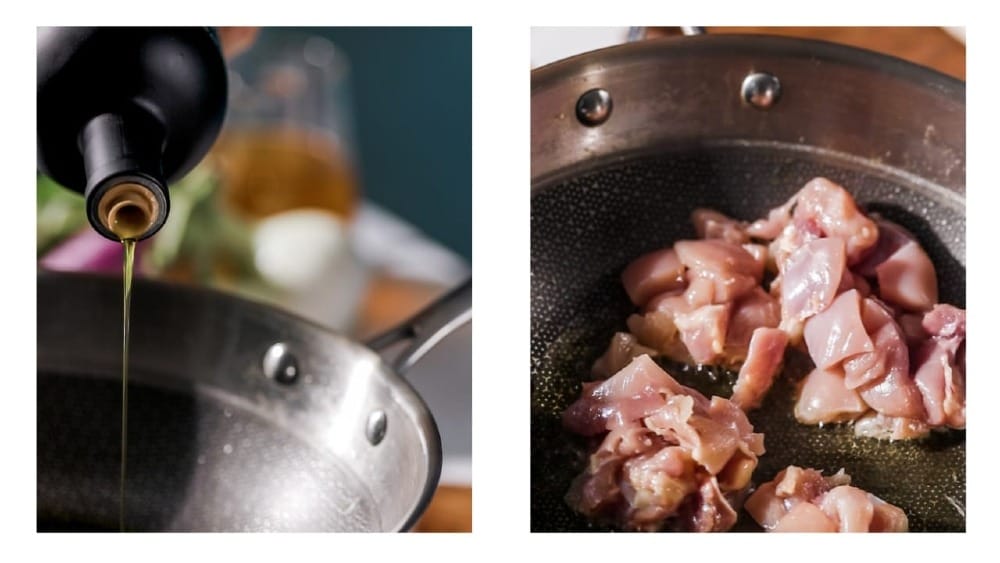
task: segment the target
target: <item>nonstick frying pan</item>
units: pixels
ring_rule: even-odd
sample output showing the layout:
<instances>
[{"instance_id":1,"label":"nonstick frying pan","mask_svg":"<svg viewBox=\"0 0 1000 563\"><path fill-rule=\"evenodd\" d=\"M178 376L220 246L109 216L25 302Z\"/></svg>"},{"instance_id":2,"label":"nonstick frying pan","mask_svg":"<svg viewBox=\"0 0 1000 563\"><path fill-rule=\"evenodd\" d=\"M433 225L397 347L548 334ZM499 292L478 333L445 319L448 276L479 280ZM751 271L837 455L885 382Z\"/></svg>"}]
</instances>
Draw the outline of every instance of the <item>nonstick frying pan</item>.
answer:
<instances>
[{"instance_id":1,"label":"nonstick frying pan","mask_svg":"<svg viewBox=\"0 0 1000 563\"><path fill-rule=\"evenodd\" d=\"M436 424L420 397L400 375L445 334L471 319L471 282L467 282L406 323L371 342L377 350L402 350L390 363L370 348L278 310L214 291L140 280L133 289L126 497L126 530L137 531L398 531L410 528L426 507L437 484L441 465L441 444ZM121 374L121 278L40 272L38 278L38 455L37 514L39 530L118 530Z\"/></svg>"},{"instance_id":2,"label":"nonstick frying pan","mask_svg":"<svg viewBox=\"0 0 1000 563\"><path fill-rule=\"evenodd\" d=\"M695 207L711 207L746 221L762 217L814 177L825 176L845 186L868 211L877 212L914 232L936 265L942 301L965 307L965 84L898 59L829 43L763 36L700 36L643 41L585 54L538 69L532 73L531 326L531 530L536 531L605 530L572 511L563 499L573 478L584 469L588 454L585 441L561 428L560 413L577 398L594 362L633 309L619 281L622 269L638 255L696 235L688 217ZM794 386L810 369L810 361L793 354L761 409L750 413L750 420L765 436L765 453L752 480L761 484L791 463L832 472L844 467L857 485L904 509L912 531L961 531L965 529L965 432L949 431L915 443L855 439L849 425L799 426L792 414ZM733 374L705 373L671 367L677 378L707 394L730 395ZM759 530L746 513L742 511L736 530Z\"/></svg>"}]
</instances>

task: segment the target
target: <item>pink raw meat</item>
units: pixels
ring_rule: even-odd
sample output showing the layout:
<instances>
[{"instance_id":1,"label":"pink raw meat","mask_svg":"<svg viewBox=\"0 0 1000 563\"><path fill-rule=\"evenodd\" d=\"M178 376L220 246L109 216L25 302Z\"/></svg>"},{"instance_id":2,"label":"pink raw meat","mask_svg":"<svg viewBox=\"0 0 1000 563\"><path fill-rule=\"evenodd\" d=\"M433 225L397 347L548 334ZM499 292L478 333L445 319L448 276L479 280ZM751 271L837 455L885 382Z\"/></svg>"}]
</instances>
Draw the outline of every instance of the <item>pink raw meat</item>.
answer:
<instances>
[{"instance_id":1,"label":"pink raw meat","mask_svg":"<svg viewBox=\"0 0 1000 563\"><path fill-rule=\"evenodd\" d=\"M671 247L646 254L631 262L622 273L621 278L625 290L634 304L641 307L653 296L669 291L683 288L685 284L684 277L684 268L675 252Z\"/></svg>"}]
</instances>

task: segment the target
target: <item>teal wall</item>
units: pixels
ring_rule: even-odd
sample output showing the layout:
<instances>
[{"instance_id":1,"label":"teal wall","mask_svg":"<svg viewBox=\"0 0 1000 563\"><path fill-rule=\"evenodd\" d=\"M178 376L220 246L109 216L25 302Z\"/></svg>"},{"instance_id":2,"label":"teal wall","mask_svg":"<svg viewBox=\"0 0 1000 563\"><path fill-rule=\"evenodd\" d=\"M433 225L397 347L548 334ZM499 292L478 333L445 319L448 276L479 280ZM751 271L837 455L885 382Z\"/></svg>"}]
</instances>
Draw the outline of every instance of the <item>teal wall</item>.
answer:
<instances>
[{"instance_id":1,"label":"teal wall","mask_svg":"<svg viewBox=\"0 0 1000 563\"><path fill-rule=\"evenodd\" d=\"M432 237L471 261L472 113L472 28L312 28L328 38L346 53L351 63L354 104L356 108L355 130L365 196L408 220Z\"/></svg>"}]
</instances>

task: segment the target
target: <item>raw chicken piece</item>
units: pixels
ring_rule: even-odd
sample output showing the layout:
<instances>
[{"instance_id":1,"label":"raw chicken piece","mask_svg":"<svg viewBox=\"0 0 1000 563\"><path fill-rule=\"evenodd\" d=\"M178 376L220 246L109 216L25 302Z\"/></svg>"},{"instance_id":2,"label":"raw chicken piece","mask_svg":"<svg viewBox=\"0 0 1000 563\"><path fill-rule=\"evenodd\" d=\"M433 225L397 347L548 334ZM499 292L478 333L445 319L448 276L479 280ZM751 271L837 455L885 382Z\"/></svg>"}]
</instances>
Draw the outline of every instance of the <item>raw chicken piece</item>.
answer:
<instances>
[{"instance_id":1,"label":"raw chicken piece","mask_svg":"<svg viewBox=\"0 0 1000 563\"><path fill-rule=\"evenodd\" d=\"M822 238L823 234L819 226L814 221L793 221L787 224L777 237L768 246L768 255L773 261L773 271L782 273L790 256L797 250L810 242Z\"/></svg>"},{"instance_id":2,"label":"raw chicken piece","mask_svg":"<svg viewBox=\"0 0 1000 563\"><path fill-rule=\"evenodd\" d=\"M845 485L834 488L818 499L818 505L831 520L839 523L839 529L835 530L842 533L859 532L908 532L908 521L904 511L867 492L852 486Z\"/></svg>"},{"instance_id":3,"label":"raw chicken piece","mask_svg":"<svg viewBox=\"0 0 1000 563\"><path fill-rule=\"evenodd\" d=\"M609 452L599 451L590 457L590 462L588 470L575 478L566 496L566 500L574 509L588 517L596 517L604 511L614 508L621 495L621 490L618 479L618 475L626 458Z\"/></svg>"},{"instance_id":4,"label":"raw chicken piece","mask_svg":"<svg viewBox=\"0 0 1000 563\"><path fill-rule=\"evenodd\" d=\"M667 313L671 318L676 314L690 312L693 308L702 304L707 304L711 302L711 294L707 295L707 300L703 303L699 300L696 305L692 305L690 295L692 292L691 288L684 289L666 292L658 295L651 299L644 308L644 312L654 312L654 311Z\"/></svg>"},{"instance_id":5,"label":"raw chicken piece","mask_svg":"<svg viewBox=\"0 0 1000 563\"><path fill-rule=\"evenodd\" d=\"M570 431L587 436L597 435L616 427L636 422L666 406L666 396L684 393L685 389L658 366L647 356L643 355L633 360L630 364L610 378L602 382L584 383L581 397L563 413L563 423Z\"/></svg>"},{"instance_id":6,"label":"raw chicken piece","mask_svg":"<svg viewBox=\"0 0 1000 563\"><path fill-rule=\"evenodd\" d=\"M923 397L923 403L927 414L926 421L933 426L947 426L953 428L964 428L966 416L965 403L965 372L959 357L965 338L965 311L949 305L937 305L923 317L922 327L929 338L920 345L914 356L915 373L914 379Z\"/></svg>"},{"instance_id":7,"label":"raw chicken piece","mask_svg":"<svg viewBox=\"0 0 1000 563\"><path fill-rule=\"evenodd\" d=\"M865 413L870 408L862 399L858 392L845 386L843 376L841 372L815 368L803 381L794 410L794 415L799 422L809 425L853 420Z\"/></svg>"},{"instance_id":8,"label":"raw chicken piece","mask_svg":"<svg viewBox=\"0 0 1000 563\"><path fill-rule=\"evenodd\" d=\"M747 500L745 505L746 511L767 531L784 532L908 532L907 516L900 509L850 484L850 477L842 471L830 477L824 477L816 470L790 466L778 474L774 480L760 486Z\"/></svg>"},{"instance_id":9,"label":"raw chicken piece","mask_svg":"<svg viewBox=\"0 0 1000 563\"><path fill-rule=\"evenodd\" d=\"M862 260L853 266L852 270L861 275L873 279L877 277L876 268L907 243L916 241L915 237L900 225L873 215L879 234L875 245L871 247Z\"/></svg>"},{"instance_id":10,"label":"raw chicken piece","mask_svg":"<svg viewBox=\"0 0 1000 563\"><path fill-rule=\"evenodd\" d=\"M727 364L741 362L746 358L751 338L755 330L759 328L777 328L780 322L780 306L776 300L759 287L755 287L751 292L734 302L726 333L725 354Z\"/></svg>"},{"instance_id":11,"label":"raw chicken piece","mask_svg":"<svg viewBox=\"0 0 1000 563\"><path fill-rule=\"evenodd\" d=\"M911 241L899 249L886 260L876 267L876 271L879 288L879 294L884 300L907 310L916 311L929 310L938 300L938 292L936 272L933 264L928 256L917 243Z\"/></svg>"},{"instance_id":12,"label":"raw chicken piece","mask_svg":"<svg viewBox=\"0 0 1000 563\"><path fill-rule=\"evenodd\" d=\"M759 455L764 454L763 435L756 433L740 409L724 398L716 397L709 400L696 391L681 385L646 356L636 358L625 368L604 382L585 385L583 395L563 413L563 424L570 431L590 436L607 432L584 473L575 479L566 500L576 510L590 517L609 519L622 529L649 531L667 529L694 531L727 531L736 521L736 508L732 505L739 493L747 488Z\"/></svg>"},{"instance_id":13,"label":"raw chicken piece","mask_svg":"<svg viewBox=\"0 0 1000 563\"><path fill-rule=\"evenodd\" d=\"M727 216L715 210L704 208L697 208L692 212L691 219L699 239L720 239L730 243L738 245L749 242L749 237L746 233L747 224Z\"/></svg>"},{"instance_id":14,"label":"raw chicken piece","mask_svg":"<svg viewBox=\"0 0 1000 563\"><path fill-rule=\"evenodd\" d=\"M704 479L697 492L697 496L685 505L679 515L678 522L672 528L682 531L704 532L727 531L736 523L737 514L730 501L720 489L718 482L714 479Z\"/></svg>"},{"instance_id":15,"label":"raw chicken piece","mask_svg":"<svg viewBox=\"0 0 1000 563\"><path fill-rule=\"evenodd\" d=\"M873 506L873 515L868 532L908 532L908 520L906 514L899 508L873 495L869 494L867 495Z\"/></svg>"},{"instance_id":16,"label":"raw chicken piece","mask_svg":"<svg viewBox=\"0 0 1000 563\"><path fill-rule=\"evenodd\" d=\"M746 252L750 254L759 265L761 271L767 269L769 258L768 248L766 245L753 243L748 243L740 245Z\"/></svg>"},{"instance_id":17,"label":"raw chicken piece","mask_svg":"<svg viewBox=\"0 0 1000 563\"><path fill-rule=\"evenodd\" d=\"M954 306L945 304L940 304L933 307L931 311L925 314L922 321L922 326L927 334L939 340L954 340L958 342L964 341L966 329L966 312Z\"/></svg>"},{"instance_id":18,"label":"raw chicken piece","mask_svg":"<svg viewBox=\"0 0 1000 563\"><path fill-rule=\"evenodd\" d=\"M785 350L788 342L787 334L778 329L761 327L755 330L750 343L748 355L739 372L737 381L734 387L731 401L746 412L759 407L774 381L782 364Z\"/></svg>"},{"instance_id":19,"label":"raw chicken piece","mask_svg":"<svg viewBox=\"0 0 1000 563\"><path fill-rule=\"evenodd\" d=\"M803 502L793 506L769 531L774 532L800 532L823 533L838 532L836 522L829 517L816 505L807 502Z\"/></svg>"},{"instance_id":20,"label":"raw chicken piece","mask_svg":"<svg viewBox=\"0 0 1000 563\"><path fill-rule=\"evenodd\" d=\"M683 293L683 298L687 308L684 312L689 312L697 308L715 303L717 298L717 287L714 281L707 277L700 277L696 271L689 270L686 277L690 280L687 287ZM660 308L664 307L666 303L661 303ZM718 302L724 302L725 300L720 298ZM678 307L677 312L682 311Z\"/></svg>"},{"instance_id":21,"label":"raw chicken piece","mask_svg":"<svg viewBox=\"0 0 1000 563\"><path fill-rule=\"evenodd\" d=\"M909 353L901 330L888 310L872 298L866 298L863 303L863 321L876 349L872 352L858 355L844 362L845 384L850 388L857 388L862 398L875 410L887 416L920 419L924 417L922 398L909 370Z\"/></svg>"},{"instance_id":22,"label":"raw chicken piece","mask_svg":"<svg viewBox=\"0 0 1000 563\"><path fill-rule=\"evenodd\" d=\"M853 289L857 290L862 297L867 297L871 295L872 291L872 287L863 276L853 273L849 270L845 270L841 279L837 292L840 293Z\"/></svg>"},{"instance_id":23,"label":"raw chicken piece","mask_svg":"<svg viewBox=\"0 0 1000 563\"><path fill-rule=\"evenodd\" d=\"M631 262L622 273L621 278L623 285L633 304L642 307L653 297L666 292L681 289L685 286L684 273L684 267L673 248L668 248L646 254Z\"/></svg>"},{"instance_id":24,"label":"raw chicken piece","mask_svg":"<svg viewBox=\"0 0 1000 563\"><path fill-rule=\"evenodd\" d=\"M614 426L604 438L598 450L622 456L628 456L637 455L663 446L663 441L648 429L637 421L633 421L625 424Z\"/></svg>"},{"instance_id":25,"label":"raw chicken piece","mask_svg":"<svg viewBox=\"0 0 1000 563\"><path fill-rule=\"evenodd\" d=\"M810 221L818 224L825 237L842 239L845 244L847 263L854 264L860 261L871 247L875 245L879 235L878 228L875 223L859 210L853 197L841 186L824 178L815 178L807 183L797 195L795 208L792 214L793 220L801 222Z\"/></svg>"},{"instance_id":26,"label":"raw chicken piece","mask_svg":"<svg viewBox=\"0 0 1000 563\"><path fill-rule=\"evenodd\" d=\"M844 361L845 383L848 388L854 389L883 378L891 367L901 374L907 373L909 365L903 332L893 321L890 311L878 301L872 298L867 298L861 301L862 323L874 348L869 352L856 355Z\"/></svg>"},{"instance_id":27,"label":"raw chicken piece","mask_svg":"<svg viewBox=\"0 0 1000 563\"><path fill-rule=\"evenodd\" d=\"M830 477L824 477L821 472L813 469L804 469L797 466L790 466L783 470L771 481L761 484L747 500L744 507L757 523L767 530L772 530L795 505L809 502L836 486L850 483L850 477L841 471Z\"/></svg>"},{"instance_id":28,"label":"raw chicken piece","mask_svg":"<svg viewBox=\"0 0 1000 563\"><path fill-rule=\"evenodd\" d=\"M744 413L729 401L720 397L713 397L709 402L699 395L676 396L669 400L665 408L661 409L645 418L645 425L655 432L690 449L692 457L711 474L716 475L724 470L737 452L752 459L756 466L756 457L763 453L763 436L754 432ZM736 489L748 485L749 473L745 480L735 484Z\"/></svg>"},{"instance_id":29,"label":"raw chicken piece","mask_svg":"<svg viewBox=\"0 0 1000 563\"><path fill-rule=\"evenodd\" d=\"M839 523L839 529L834 531L849 533L865 532L869 531L874 512L873 504L869 499L867 493L855 487L847 485L834 488L818 499L818 505L830 520Z\"/></svg>"},{"instance_id":30,"label":"raw chicken piece","mask_svg":"<svg viewBox=\"0 0 1000 563\"><path fill-rule=\"evenodd\" d=\"M676 361L706 365L738 366L745 360L753 331L758 327L776 328L780 321L780 308L777 301L758 286L733 302L711 305L714 294L714 283L704 278L696 278L684 292L669 292L650 299L643 315L634 314L627 319L629 333L635 336L638 344L650 355L660 354ZM609 351L623 345L617 334L609 347ZM594 375L607 375L604 370Z\"/></svg>"},{"instance_id":31,"label":"raw chicken piece","mask_svg":"<svg viewBox=\"0 0 1000 563\"><path fill-rule=\"evenodd\" d=\"M922 438L928 435L930 431L930 427L924 421L906 418L889 416L871 410L866 415L856 421L854 425L855 436L894 441Z\"/></svg>"},{"instance_id":32,"label":"raw chicken piece","mask_svg":"<svg viewBox=\"0 0 1000 563\"><path fill-rule=\"evenodd\" d=\"M857 273L878 280L880 296L883 300L911 311L927 311L938 301L938 293L936 272L933 264L913 234L895 223L880 218L876 221L879 231L879 241L854 268Z\"/></svg>"},{"instance_id":33,"label":"raw chicken piece","mask_svg":"<svg viewBox=\"0 0 1000 563\"><path fill-rule=\"evenodd\" d=\"M679 338L679 333L671 314L665 311L653 311L642 315L634 314L629 317L626 322L630 333L635 335L641 345L650 347L665 356L680 362L692 362L691 357L683 343Z\"/></svg>"},{"instance_id":34,"label":"raw chicken piece","mask_svg":"<svg viewBox=\"0 0 1000 563\"><path fill-rule=\"evenodd\" d=\"M779 272L784 273L785 263L796 250L817 239L838 239L844 243L846 264L856 264L868 255L878 239L878 226L859 210L852 196L840 186L824 178L814 178L786 203L770 212L768 218L751 224L745 231L751 236L773 241L769 250Z\"/></svg>"},{"instance_id":35,"label":"raw chicken piece","mask_svg":"<svg viewBox=\"0 0 1000 563\"><path fill-rule=\"evenodd\" d=\"M782 327L803 321L827 308L833 301L845 270L845 253L843 240L834 238L814 240L798 248L789 256L782 269L781 286Z\"/></svg>"},{"instance_id":36,"label":"raw chicken piece","mask_svg":"<svg viewBox=\"0 0 1000 563\"><path fill-rule=\"evenodd\" d=\"M771 210L766 219L760 219L751 223L746 230L747 234L755 238L767 240L773 240L777 238L788 225L790 223L792 216L791 212L797 201L798 193L785 203L778 207Z\"/></svg>"},{"instance_id":37,"label":"raw chicken piece","mask_svg":"<svg viewBox=\"0 0 1000 563\"><path fill-rule=\"evenodd\" d=\"M826 369L837 365L847 358L867 352L874 352L874 347L862 322L860 293L853 289L839 295L829 307L807 320L804 329L804 337L809 354L818 368Z\"/></svg>"},{"instance_id":38,"label":"raw chicken piece","mask_svg":"<svg viewBox=\"0 0 1000 563\"><path fill-rule=\"evenodd\" d=\"M891 368L885 377L867 385L858 388L861 396L867 404L877 411L888 416L919 419L923 418L925 411L922 402L922 397L911 376Z\"/></svg>"},{"instance_id":39,"label":"raw chicken piece","mask_svg":"<svg viewBox=\"0 0 1000 563\"><path fill-rule=\"evenodd\" d=\"M685 448L674 446L669 446L656 451L643 454L626 460L623 466L622 492L627 509L624 517L634 529L659 529L665 520L675 515L686 498L698 488L694 473L696 465Z\"/></svg>"},{"instance_id":40,"label":"raw chicken piece","mask_svg":"<svg viewBox=\"0 0 1000 563\"><path fill-rule=\"evenodd\" d=\"M657 351L639 344L635 336L624 332L617 332L613 337L606 352L595 362L592 368L592 375L602 378L607 378L619 371L629 364L634 357L645 354L657 355Z\"/></svg>"},{"instance_id":41,"label":"raw chicken piece","mask_svg":"<svg viewBox=\"0 0 1000 563\"><path fill-rule=\"evenodd\" d=\"M674 247L680 260L688 268L687 279L703 278L712 281L714 286L714 303L723 303L731 301L750 291L761 283L763 272L761 264L743 247L720 240L684 240L676 243Z\"/></svg>"},{"instance_id":42,"label":"raw chicken piece","mask_svg":"<svg viewBox=\"0 0 1000 563\"><path fill-rule=\"evenodd\" d=\"M679 332L681 339L694 362L699 365L715 363L718 356L723 352L726 340L726 334L729 318L730 304L723 305L705 305L689 313L676 315L673 321Z\"/></svg>"},{"instance_id":43,"label":"raw chicken piece","mask_svg":"<svg viewBox=\"0 0 1000 563\"><path fill-rule=\"evenodd\" d=\"M699 364L711 364L716 363L726 346L731 303L711 304L714 293L714 282L704 278L696 278L683 293L671 292L653 298L647 306L647 312L641 316L632 315L627 322L630 331L637 336L639 342L674 360Z\"/></svg>"},{"instance_id":44,"label":"raw chicken piece","mask_svg":"<svg viewBox=\"0 0 1000 563\"><path fill-rule=\"evenodd\" d=\"M937 341L932 340L925 343L917 353L915 362L918 367L914 376L915 382L923 397L923 403L927 414L926 421L932 426L946 426L960 429L965 427L966 420L965 401L965 374L956 364L955 356Z\"/></svg>"},{"instance_id":45,"label":"raw chicken piece","mask_svg":"<svg viewBox=\"0 0 1000 563\"><path fill-rule=\"evenodd\" d=\"M761 326L776 327L780 319L777 302L761 288L767 253L765 246L748 242L748 237L740 234L746 225L709 210L698 210L692 217L702 235L720 237L716 239L679 241L673 248L644 255L630 265L621 276L632 301L643 306L643 314L631 316L627 321L630 332L645 352L663 355L674 360L702 365L738 365L745 359L753 330ZM609 348L619 360L627 357L630 344L617 335ZM612 357L608 353L596 366L595 375L605 375L619 363L606 364ZM730 321L734 321L736 331L730 336ZM653 271L668 272L663 276L651 275ZM649 295L652 290L662 290L654 295Z\"/></svg>"}]
</instances>

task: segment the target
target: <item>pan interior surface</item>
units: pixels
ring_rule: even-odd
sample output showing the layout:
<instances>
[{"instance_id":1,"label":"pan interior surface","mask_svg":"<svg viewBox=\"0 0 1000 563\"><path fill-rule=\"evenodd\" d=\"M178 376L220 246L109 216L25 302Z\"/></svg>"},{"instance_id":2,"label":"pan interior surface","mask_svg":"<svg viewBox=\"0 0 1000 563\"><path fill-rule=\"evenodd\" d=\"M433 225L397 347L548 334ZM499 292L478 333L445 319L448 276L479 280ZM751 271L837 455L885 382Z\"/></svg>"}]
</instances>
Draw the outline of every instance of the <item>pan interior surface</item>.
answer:
<instances>
[{"instance_id":1,"label":"pan interior surface","mask_svg":"<svg viewBox=\"0 0 1000 563\"><path fill-rule=\"evenodd\" d=\"M649 153L600 165L549 185L535 186L531 207L531 283L532 469L531 526L533 531L593 531L608 530L573 512L563 499L573 478L586 467L588 442L562 429L560 413L579 396L582 381L590 380L590 365L604 352L613 333L625 329L625 318L634 311L618 277L625 266L639 255L696 235L688 217L696 207L709 207L745 221L766 216L768 210L785 202L809 180L822 175L844 186L868 212L876 212L914 232L937 268L941 301L965 308L965 199L943 188L841 155L769 146L719 145ZM783 372L762 407L748 416L758 432L764 432L766 450L752 478L756 485L771 479L789 464L819 468L829 475L843 467L856 485L904 509L912 531L963 531L965 527L965 431L938 432L923 441L893 442L856 438L847 425L803 426L792 415L795 383L811 369L810 359L790 354ZM666 365L675 377L709 395L729 396L735 374L699 372ZM760 530L748 515L741 511L736 530Z\"/></svg>"},{"instance_id":2,"label":"pan interior surface","mask_svg":"<svg viewBox=\"0 0 1000 563\"><path fill-rule=\"evenodd\" d=\"M190 388L185 390L138 384L130 389L128 460L126 487L126 531L226 531L230 532L299 531L378 531L382 529L378 508L364 481L336 456L279 427L239 403ZM118 530L120 430L120 381L72 374L40 373L38 380L38 531Z\"/></svg>"}]
</instances>

